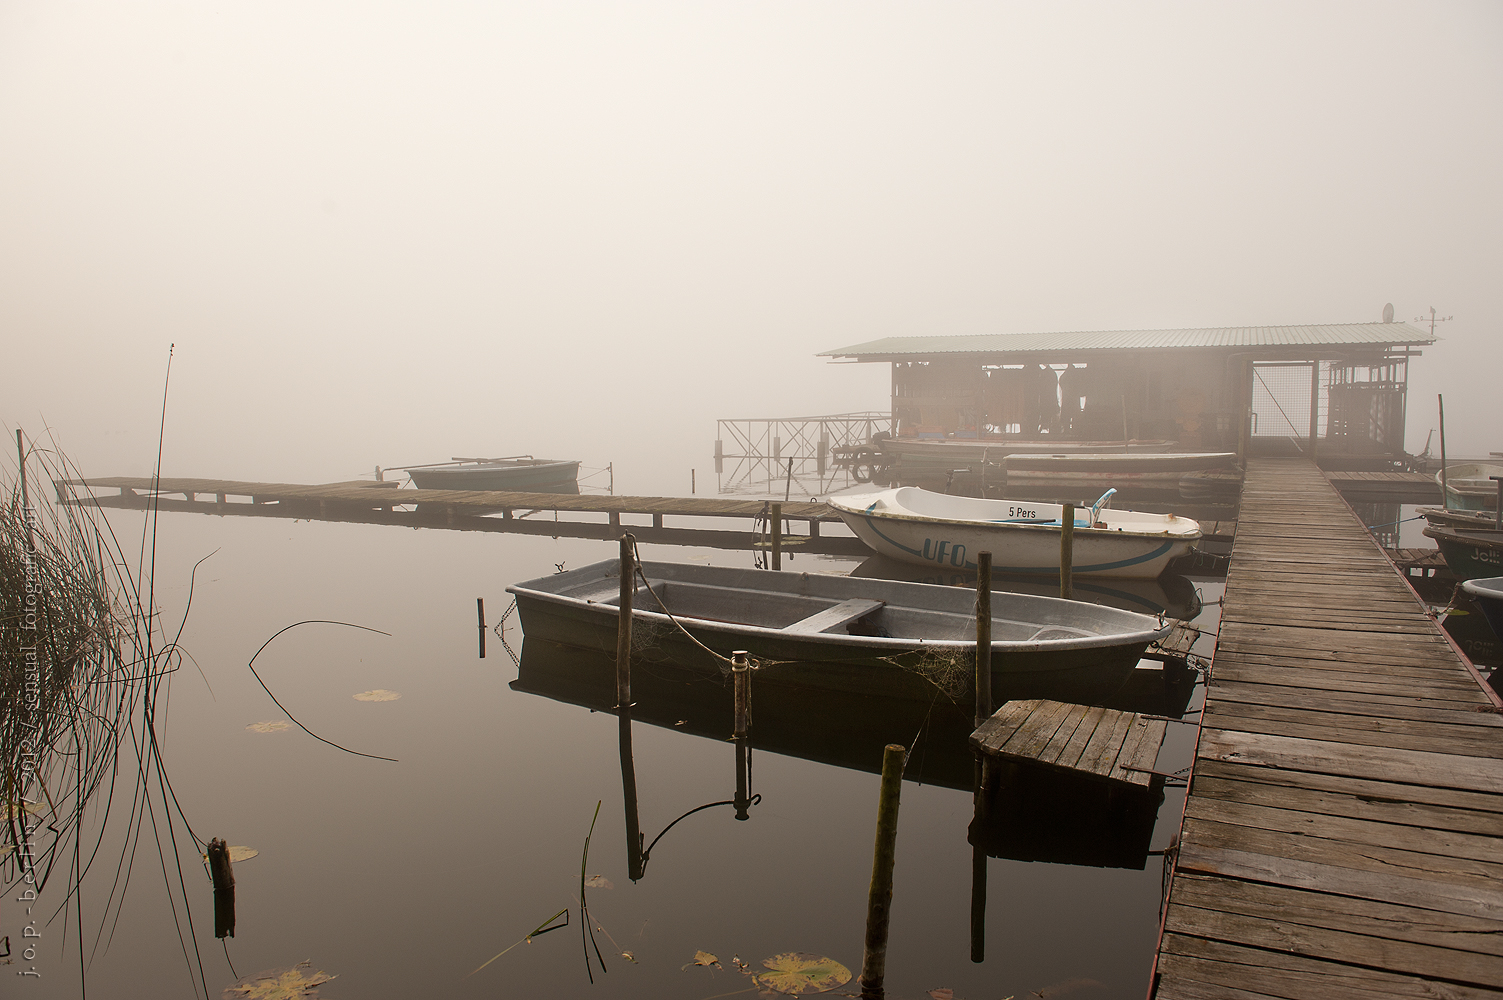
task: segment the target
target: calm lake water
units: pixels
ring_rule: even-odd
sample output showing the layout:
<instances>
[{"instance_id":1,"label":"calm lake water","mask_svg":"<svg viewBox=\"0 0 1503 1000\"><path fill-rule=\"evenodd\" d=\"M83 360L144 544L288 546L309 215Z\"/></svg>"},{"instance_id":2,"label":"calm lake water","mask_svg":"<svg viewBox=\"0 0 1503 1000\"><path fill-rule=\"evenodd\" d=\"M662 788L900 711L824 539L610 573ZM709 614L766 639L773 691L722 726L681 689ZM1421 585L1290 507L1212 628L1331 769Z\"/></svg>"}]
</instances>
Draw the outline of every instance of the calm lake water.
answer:
<instances>
[{"instance_id":1,"label":"calm lake water","mask_svg":"<svg viewBox=\"0 0 1503 1000\"><path fill-rule=\"evenodd\" d=\"M742 822L723 804L686 817L659 841L639 883L628 878L617 719L586 707L592 694L557 677L590 665L577 655L526 651L548 695L513 689L519 670L493 636L485 660L476 658L476 597L493 625L507 607L506 584L615 556L614 542L165 513L159 535L157 596L170 627L183 613L191 564L206 554L181 642L194 658L172 679L163 730L172 784L196 835L254 847L261 855L237 865L238 930L227 952L213 939L211 890L192 849L179 839L205 979L214 998L240 975L306 960L339 977L320 991L331 998L553 996L706 998L746 991L751 984L731 966L794 951L830 956L859 975L882 743L917 744L903 788L887 980L888 996L920 998L941 987L970 1000L1015 996L1138 997L1146 991L1160 913L1161 850L1177 829L1184 792L1172 788L1148 816L1109 821L1042 799L999 835L999 852L1053 860L989 860L983 963L971 962L972 794L964 785L967 762L954 707L817 704L755 688L751 791L761 797ZM693 807L733 799L737 779L728 687L661 697L645 667L638 683L634 757L642 829L648 841ZM123 915L94 949L121 844L111 836L84 887L84 926L92 996L157 998L194 995L199 959L181 945L149 821L133 863ZM7 996L66 997L79 993L75 932L56 921L43 927L35 979L7 989ZM290 711L322 737L396 763L343 754L295 729L257 733L246 726L286 718L259 687L245 664L277 629L309 618L351 622L391 634L313 623L282 634L255 665ZM591 985L577 899L583 846L599 803L585 874L609 881L587 891L594 932ZM751 566L751 553L642 545L643 558ZM1195 727L1174 725L1157 766L1170 772L1189 765ZM566 908L570 925L519 945L473 976L471 971ZM846 573L860 561L795 556L785 570ZM683 967L701 950L717 955L724 968ZM111 513L121 533L139 532L140 516ZM369 703L352 696L381 688L401 697ZM1214 633L1220 608L1210 605L1196 624ZM1204 601L1219 599L1220 582L1197 580ZM16 945L15 910L0 913ZM505 638L522 649L514 617Z\"/></svg>"}]
</instances>

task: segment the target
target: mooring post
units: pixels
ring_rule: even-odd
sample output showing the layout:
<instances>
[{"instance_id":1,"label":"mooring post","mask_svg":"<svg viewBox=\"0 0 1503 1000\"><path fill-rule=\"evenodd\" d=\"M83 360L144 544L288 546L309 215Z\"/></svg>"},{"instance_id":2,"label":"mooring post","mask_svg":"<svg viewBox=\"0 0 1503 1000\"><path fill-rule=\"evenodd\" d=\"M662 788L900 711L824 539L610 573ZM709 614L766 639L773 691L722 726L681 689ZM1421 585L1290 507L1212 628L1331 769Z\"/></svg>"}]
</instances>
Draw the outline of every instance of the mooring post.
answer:
<instances>
[{"instance_id":1,"label":"mooring post","mask_svg":"<svg viewBox=\"0 0 1503 1000\"><path fill-rule=\"evenodd\" d=\"M632 747L631 712L629 703L618 707L619 748L623 788L624 818L629 878L634 882L639 881L644 875L643 839L640 829L639 808Z\"/></svg>"},{"instance_id":2,"label":"mooring post","mask_svg":"<svg viewBox=\"0 0 1503 1000\"><path fill-rule=\"evenodd\" d=\"M742 650L732 652L732 672L734 687L734 739L743 740L747 737L749 729L750 697L750 666L747 651Z\"/></svg>"},{"instance_id":3,"label":"mooring post","mask_svg":"<svg viewBox=\"0 0 1503 1000\"><path fill-rule=\"evenodd\" d=\"M1438 394L1439 422L1439 430L1442 467L1440 471L1440 478L1442 493L1442 508L1449 508L1450 504L1448 488L1448 478L1446 456L1446 445L1444 419L1443 394Z\"/></svg>"},{"instance_id":4,"label":"mooring post","mask_svg":"<svg viewBox=\"0 0 1503 1000\"><path fill-rule=\"evenodd\" d=\"M616 675L617 685L617 710L629 709L631 702L630 671L630 655L632 635L632 601L634 589L635 562L633 549L634 537L630 532L623 534L620 543L620 586Z\"/></svg>"},{"instance_id":5,"label":"mooring post","mask_svg":"<svg viewBox=\"0 0 1503 1000\"><path fill-rule=\"evenodd\" d=\"M479 642L479 658L483 659L486 655L486 651L485 636L486 628L483 602L483 598L477 597L478 634Z\"/></svg>"},{"instance_id":6,"label":"mooring post","mask_svg":"<svg viewBox=\"0 0 1503 1000\"><path fill-rule=\"evenodd\" d=\"M863 961L860 979L863 997L882 997L891 905L900 794L905 752L905 747L893 744L885 748L882 769L872 877L870 884Z\"/></svg>"},{"instance_id":7,"label":"mooring post","mask_svg":"<svg viewBox=\"0 0 1503 1000\"><path fill-rule=\"evenodd\" d=\"M1073 564L1073 539L1075 523L1075 506L1066 502L1061 509L1061 522L1062 528L1060 548L1060 598L1068 600L1073 600L1073 584L1072 580Z\"/></svg>"},{"instance_id":8,"label":"mooring post","mask_svg":"<svg viewBox=\"0 0 1503 1000\"><path fill-rule=\"evenodd\" d=\"M770 519L772 536L771 567L774 570L781 570L782 526L782 504L773 502L770 506Z\"/></svg>"},{"instance_id":9,"label":"mooring post","mask_svg":"<svg viewBox=\"0 0 1503 1000\"><path fill-rule=\"evenodd\" d=\"M992 567L992 555L988 550L977 553L976 639L975 662L975 708L974 721L978 728L992 715L991 670L992 649L991 571Z\"/></svg>"},{"instance_id":10,"label":"mooring post","mask_svg":"<svg viewBox=\"0 0 1503 1000\"><path fill-rule=\"evenodd\" d=\"M970 958L973 963L983 963L985 955L985 921L988 856L985 844L985 835L987 820L987 793L981 756L978 752L978 759L975 766L975 789L973 795L973 819L971 829L971 841L973 846L971 907L970 918Z\"/></svg>"},{"instance_id":11,"label":"mooring post","mask_svg":"<svg viewBox=\"0 0 1503 1000\"><path fill-rule=\"evenodd\" d=\"M735 744L736 766L736 787L734 803L735 819L739 821L745 821L749 819L750 756L751 748L748 740L737 740Z\"/></svg>"},{"instance_id":12,"label":"mooring post","mask_svg":"<svg viewBox=\"0 0 1503 1000\"><path fill-rule=\"evenodd\" d=\"M384 482L382 466L381 468L378 464L375 468L375 482Z\"/></svg>"},{"instance_id":13,"label":"mooring post","mask_svg":"<svg viewBox=\"0 0 1503 1000\"><path fill-rule=\"evenodd\" d=\"M696 494L696 483L697 469L691 469L691 495Z\"/></svg>"},{"instance_id":14,"label":"mooring post","mask_svg":"<svg viewBox=\"0 0 1503 1000\"><path fill-rule=\"evenodd\" d=\"M223 840L215 838L210 841L207 851L213 889L215 917L215 938L235 937L235 904L234 881L227 843Z\"/></svg>"}]
</instances>

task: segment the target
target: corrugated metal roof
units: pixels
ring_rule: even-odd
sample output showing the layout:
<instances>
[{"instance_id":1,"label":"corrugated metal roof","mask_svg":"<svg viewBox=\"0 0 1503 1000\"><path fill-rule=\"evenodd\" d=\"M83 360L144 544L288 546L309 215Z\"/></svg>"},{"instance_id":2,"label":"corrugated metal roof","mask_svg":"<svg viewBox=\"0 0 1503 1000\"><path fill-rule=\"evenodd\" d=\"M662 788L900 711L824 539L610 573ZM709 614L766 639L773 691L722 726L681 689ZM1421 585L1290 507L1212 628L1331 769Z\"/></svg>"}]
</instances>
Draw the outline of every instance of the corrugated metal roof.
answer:
<instances>
[{"instance_id":1,"label":"corrugated metal roof","mask_svg":"<svg viewBox=\"0 0 1503 1000\"><path fill-rule=\"evenodd\" d=\"M971 354L993 354L1021 352L1195 348L1411 345L1434 343L1435 337L1407 323L1362 323L1288 326L1264 326L1152 330L891 337L824 352L816 356L865 358L958 353Z\"/></svg>"}]
</instances>

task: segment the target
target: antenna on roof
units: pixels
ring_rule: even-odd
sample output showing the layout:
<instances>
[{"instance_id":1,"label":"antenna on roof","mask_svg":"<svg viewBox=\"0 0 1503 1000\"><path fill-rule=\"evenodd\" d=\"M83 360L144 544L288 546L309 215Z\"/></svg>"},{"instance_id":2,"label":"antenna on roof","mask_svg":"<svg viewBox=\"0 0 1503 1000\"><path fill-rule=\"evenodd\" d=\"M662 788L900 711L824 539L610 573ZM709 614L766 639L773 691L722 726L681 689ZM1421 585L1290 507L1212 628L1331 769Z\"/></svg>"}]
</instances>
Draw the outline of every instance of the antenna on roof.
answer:
<instances>
[{"instance_id":1,"label":"antenna on roof","mask_svg":"<svg viewBox=\"0 0 1503 1000\"><path fill-rule=\"evenodd\" d=\"M1383 307L1382 314L1382 322L1388 324L1393 322L1395 311L1392 303L1388 303Z\"/></svg>"},{"instance_id":2,"label":"antenna on roof","mask_svg":"<svg viewBox=\"0 0 1503 1000\"><path fill-rule=\"evenodd\" d=\"M1430 307L1430 314L1428 320L1432 337L1435 332L1435 328L1437 323L1454 320L1454 316L1437 317L1435 307ZM1421 316L1415 318L1412 322L1421 323L1426 322L1426 317Z\"/></svg>"}]
</instances>

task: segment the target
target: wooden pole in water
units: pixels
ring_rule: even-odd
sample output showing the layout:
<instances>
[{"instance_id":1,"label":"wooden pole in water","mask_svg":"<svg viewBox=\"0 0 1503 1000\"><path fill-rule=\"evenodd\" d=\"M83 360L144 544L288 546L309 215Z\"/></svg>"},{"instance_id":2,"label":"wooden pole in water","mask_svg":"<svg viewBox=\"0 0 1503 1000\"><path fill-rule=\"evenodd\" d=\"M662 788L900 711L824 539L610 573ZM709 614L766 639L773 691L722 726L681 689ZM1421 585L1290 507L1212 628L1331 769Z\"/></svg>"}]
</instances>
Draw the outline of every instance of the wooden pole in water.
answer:
<instances>
[{"instance_id":1,"label":"wooden pole in water","mask_svg":"<svg viewBox=\"0 0 1503 1000\"><path fill-rule=\"evenodd\" d=\"M1439 416L1439 429L1442 467L1440 472L1442 493L1442 502L1443 508L1450 508L1448 491L1443 400L1443 395L1438 394Z\"/></svg>"},{"instance_id":2,"label":"wooden pole in water","mask_svg":"<svg viewBox=\"0 0 1503 1000\"><path fill-rule=\"evenodd\" d=\"M1075 523L1075 506L1066 502L1061 509L1061 522L1062 528L1060 548L1060 598L1068 600L1073 600L1073 539Z\"/></svg>"},{"instance_id":3,"label":"wooden pole in water","mask_svg":"<svg viewBox=\"0 0 1503 1000\"><path fill-rule=\"evenodd\" d=\"M640 829L639 809L632 748L631 711L629 703L618 707L619 752L623 784L624 817L629 878L634 882L640 880L644 873L644 864L642 856L643 838Z\"/></svg>"},{"instance_id":4,"label":"wooden pole in water","mask_svg":"<svg viewBox=\"0 0 1503 1000\"><path fill-rule=\"evenodd\" d=\"M697 473L697 469L691 469L691 495L694 495L697 491L697 486L696 481Z\"/></svg>"},{"instance_id":5,"label":"wooden pole in water","mask_svg":"<svg viewBox=\"0 0 1503 1000\"><path fill-rule=\"evenodd\" d=\"M776 570L781 570L782 526L782 504L773 502L770 506L770 517L772 537L771 560L771 569Z\"/></svg>"},{"instance_id":6,"label":"wooden pole in water","mask_svg":"<svg viewBox=\"0 0 1503 1000\"><path fill-rule=\"evenodd\" d=\"M978 579L977 584L976 610L975 691L975 706L974 721L977 728L992 715L991 669L992 643L991 575L992 565L992 555L988 550L977 554Z\"/></svg>"},{"instance_id":7,"label":"wooden pole in water","mask_svg":"<svg viewBox=\"0 0 1503 1000\"><path fill-rule=\"evenodd\" d=\"M478 632L479 646L479 658L485 658L486 654L485 634L486 628L483 602L483 598L477 597Z\"/></svg>"},{"instance_id":8,"label":"wooden pole in water","mask_svg":"<svg viewBox=\"0 0 1503 1000\"><path fill-rule=\"evenodd\" d=\"M732 651L732 672L734 687L734 726L733 735L735 739L742 740L747 737L749 729L750 699L750 667L747 651Z\"/></svg>"},{"instance_id":9,"label":"wooden pole in water","mask_svg":"<svg viewBox=\"0 0 1503 1000\"><path fill-rule=\"evenodd\" d=\"M733 804L735 819L739 821L749 820L750 754L751 750L748 740L738 740L735 744L736 766L736 790Z\"/></svg>"},{"instance_id":10,"label":"wooden pole in water","mask_svg":"<svg viewBox=\"0 0 1503 1000\"><path fill-rule=\"evenodd\" d=\"M228 852L228 846L224 840L215 838L210 841L207 852L213 888L215 916L215 938L234 937L236 919L234 884L231 861Z\"/></svg>"},{"instance_id":11,"label":"wooden pole in water","mask_svg":"<svg viewBox=\"0 0 1503 1000\"><path fill-rule=\"evenodd\" d=\"M884 749L872 878L870 883L863 961L860 979L863 997L882 997L890 917L900 794L905 751L903 746L892 744Z\"/></svg>"},{"instance_id":12,"label":"wooden pole in water","mask_svg":"<svg viewBox=\"0 0 1503 1000\"><path fill-rule=\"evenodd\" d=\"M983 766L979 754L975 767L976 785L973 795L973 818L971 839L973 844L971 909L970 918L970 958L973 963L983 963L985 954L985 921L988 856L985 846L986 804L987 792L983 778Z\"/></svg>"},{"instance_id":13,"label":"wooden pole in water","mask_svg":"<svg viewBox=\"0 0 1503 1000\"><path fill-rule=\"evenodd\" d=\"M630 675L630 656L632 633L632 599L634 591L635 562L633 549L634 537L630 532L623 534L620 543L620 587L616 667L617 691L617 710L629 709L631 702Z\"/></svg>"}]
</instances>

